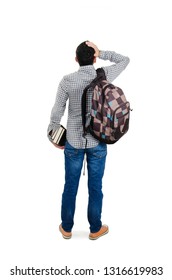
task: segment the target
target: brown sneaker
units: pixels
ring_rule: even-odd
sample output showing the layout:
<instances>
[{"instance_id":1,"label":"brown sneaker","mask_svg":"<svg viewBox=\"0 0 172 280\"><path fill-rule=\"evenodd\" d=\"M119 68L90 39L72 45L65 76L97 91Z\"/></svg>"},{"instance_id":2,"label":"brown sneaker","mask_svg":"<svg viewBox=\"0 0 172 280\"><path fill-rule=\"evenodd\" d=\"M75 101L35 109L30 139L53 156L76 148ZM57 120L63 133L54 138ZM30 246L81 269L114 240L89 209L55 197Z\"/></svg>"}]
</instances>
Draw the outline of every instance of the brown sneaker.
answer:
<instances>
[{"instance_id":1,"label":"brown sneaker","mask_svg":"<svg viewBox=\"0 0 172 280\"><path fill-rule=\"evenodd\" d=\"M70 239L72 237L72 233L70 232L63 231L65 230L63 229L61 224L60 223L59 230L61 233L63 237L63 238L68 239Z\"/></svg>"},{"instance_id":2,"label":"brown sneaker","mask_svg":"<svg viewBox=\"0 0 172 280\"><path fill-rule=\"evenodd\" d=\"M108 233L109 229L107 225L103 225L99 231L95 233L90 233L89 235L89 239L94 240L95 240L104 235Z\"/></svg>"}]
</instances>

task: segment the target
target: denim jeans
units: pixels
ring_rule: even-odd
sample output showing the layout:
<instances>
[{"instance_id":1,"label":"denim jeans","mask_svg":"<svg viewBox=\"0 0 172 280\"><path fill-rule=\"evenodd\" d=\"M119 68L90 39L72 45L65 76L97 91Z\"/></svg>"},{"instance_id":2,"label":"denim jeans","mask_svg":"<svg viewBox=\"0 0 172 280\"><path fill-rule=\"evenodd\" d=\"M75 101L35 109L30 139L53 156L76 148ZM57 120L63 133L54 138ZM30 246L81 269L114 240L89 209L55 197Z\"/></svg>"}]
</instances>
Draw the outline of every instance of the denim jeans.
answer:
<instances>
[{"instance_id":1,"label":"denim jeans","mask_svg":"<svg viewBox=\"0 0 172 280\"><path fill-rule=\"evenodd\" d=\"M74 218L76 197L79 183L85 152L86 154L88 174L88 191L89 195L88 204L87 217L88 215L88 221L90 225L90 232L94 233L95 232L99 231L102 225L101 219L102 205L103 196L102 189L102 180L104 172L107 152L107 148L106 144L102 143L98 144L96 147L92 148L80 149L76 149L66 142L64 151L65 159L65 181L64 190L62 196L62 203L61 212L62 226L65 231L70 232L74 224Z\"/></svg>"}]
</instances>

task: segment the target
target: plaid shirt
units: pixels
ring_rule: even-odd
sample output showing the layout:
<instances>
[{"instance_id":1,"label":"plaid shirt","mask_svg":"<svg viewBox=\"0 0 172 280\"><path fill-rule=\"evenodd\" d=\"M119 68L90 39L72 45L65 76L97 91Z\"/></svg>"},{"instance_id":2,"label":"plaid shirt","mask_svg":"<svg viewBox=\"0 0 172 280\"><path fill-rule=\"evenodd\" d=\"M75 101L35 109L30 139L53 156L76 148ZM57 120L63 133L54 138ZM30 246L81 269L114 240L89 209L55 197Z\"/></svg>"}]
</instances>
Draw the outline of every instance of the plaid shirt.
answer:
<instances>
[{"instance_id":1,"label":"plaid shirt","mask_svg":"<svg viewBox=\"0 0 172 280\"><path fill-rule=\"evenodd\" d=\"M89 65L87 66L81 66L78 71L68 75L64 76L59 85L56 97L56 100L51 112L50 123L48 127L48 135L51 130L55 130L60 126L60 122L65 110L67 100L69 99L68 113L67 128L67 139L70 144L75 148L85 148L85 144L86 140L83 136L83 131L81 111L81 99L84 88L96 77L96 71L93 65ZM103 67L108 81L111 82L125 69L129 62L129 58L116 53L112 51L100 51L99 58L103 60L108 60L115 63L109 66ZM91 148L98 145L99 141L94 138L89 134L87 134L87 148ZM92 94L90 91L88 94L88 111L91 107L91 100Z\"/></svg>"}]
</instances>

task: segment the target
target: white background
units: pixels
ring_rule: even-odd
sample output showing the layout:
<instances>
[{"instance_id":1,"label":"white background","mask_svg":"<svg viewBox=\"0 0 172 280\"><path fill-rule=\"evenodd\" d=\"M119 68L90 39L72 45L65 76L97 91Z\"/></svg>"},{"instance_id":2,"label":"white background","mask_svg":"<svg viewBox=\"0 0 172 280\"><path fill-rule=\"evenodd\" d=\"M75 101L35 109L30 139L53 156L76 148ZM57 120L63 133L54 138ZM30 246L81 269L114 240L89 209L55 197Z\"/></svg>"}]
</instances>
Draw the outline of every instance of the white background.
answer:
<instances>
[{"instance_id":1,"label":"white background","mask_svg":"<svg viewBox=\"0 0 172 280\"><path fill-rule=\"evenodd\" d=\"M0 105L1 139L0 151L1 167L1 194L0 198L1 230L1 269L2 279L13 279L10 275L10 269L17 265L20 268L34 267L39 268L62 268L66 265L71 268L95 268L95 276L78 276L77 279L103 279L103 267L164 266L164 277L148 276L140 276L140 279L160 279L171 280L172 273L170 269L172 256L171 229L171 156L171 85L172 45L170 41L171 33L170 25L171 21L170 1L109 0L105 1L63 1L47 0L13 1L0 1L1 55L0 61L1 73ZM54 148L45 136L52 107L54 103L58 83L64 75L78 70L78 66L74 60L76 47L84 40L94 41L101 50L112 50L130 57L130 64L115 83L123 89L132 107L130 130L126 136L115 145L109 147L104 182L104 199L102 219L110 228L109 234L96 241L88 240L89 228L87 220L87 176L81 178L77 201L73 239L63 240L57 228L60 222L61 193L63 189L64 173L63 151ZM33 277L21 276L14 279L32 279ZM38 276L33 279L50 279L46 276ZM69 279L64 276L52 277L52 279ZM99 60L96 67L107 64ZM66 124L66 113L61 123ZM131 277L117 276L122 280ZM106 276L107 279L114 279L114 276Z\"/></svg>"}]
</instances>

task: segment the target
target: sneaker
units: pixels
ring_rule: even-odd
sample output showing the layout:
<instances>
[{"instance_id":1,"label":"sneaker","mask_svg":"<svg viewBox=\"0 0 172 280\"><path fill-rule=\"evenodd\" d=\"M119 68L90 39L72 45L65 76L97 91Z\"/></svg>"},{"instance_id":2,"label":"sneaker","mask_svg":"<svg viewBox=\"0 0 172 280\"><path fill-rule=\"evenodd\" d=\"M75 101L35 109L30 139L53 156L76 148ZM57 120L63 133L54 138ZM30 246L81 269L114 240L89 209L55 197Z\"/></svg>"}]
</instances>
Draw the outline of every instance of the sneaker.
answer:
<instances>
[{"instance_id":1,"label":"sneaker","mask_svg":"<svg viewBox=\"0 0 172 280\"><path fill-rule=\"evenodd\" d=\"M63 237L63 238L68 239L70 239L72 237L72 233L70 232L63 231L65 230L63 229L61 224L60 223L59 230L61 233Z\"/></svg>"},{"instance_id":2,"label":"sneaker","mask_svg":"<svg viewBox=\"0 0 172 280\"><path fill-rule=\"evenodd\" d=\"M95 240L104 235L108 233L109 229L107 225L103 225L98 232L94 233L90 233L89 235L89 239L94 240Z\"/></svg>"}]
</instances>

